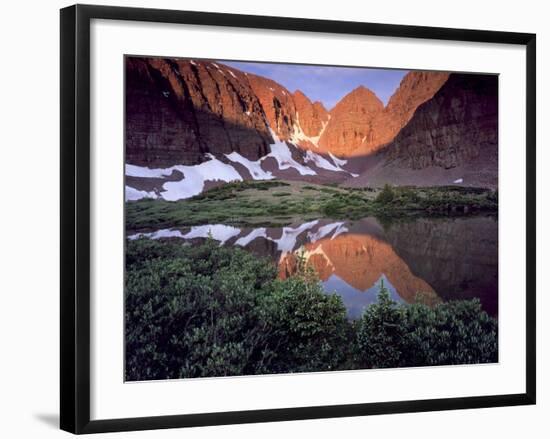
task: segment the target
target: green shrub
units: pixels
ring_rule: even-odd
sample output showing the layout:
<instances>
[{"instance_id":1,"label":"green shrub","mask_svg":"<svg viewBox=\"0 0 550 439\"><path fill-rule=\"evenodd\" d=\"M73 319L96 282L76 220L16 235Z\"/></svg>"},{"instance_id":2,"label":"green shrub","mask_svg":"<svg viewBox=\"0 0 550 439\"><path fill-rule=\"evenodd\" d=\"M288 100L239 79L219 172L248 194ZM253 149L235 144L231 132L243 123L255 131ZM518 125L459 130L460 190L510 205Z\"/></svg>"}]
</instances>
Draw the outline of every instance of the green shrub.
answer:
<instances>
[{"instance_id":1,"label":"green shrub","mask_svg":"<svg viewBox=\"0 0 550 439\"><path fill-rule=\"evenodd\" d=\"M348 323L345 309L339 297L324 294L317 280L305 275L277 281L275 265L239 249L223 248L210 239L200 247L141 239L128 242L127 258L125 318L126 344L126 380L147 380L192 377L242 375L263 373L329 370L338 366L343 360Z\"/></svg>"},{"instance_id":2,"label":"green shrub","mask_svg":"<svg viewBox=\"0 0 550 439\"><path fill-rule=\"evenodd\" d=\"M271 195L274 197L284 197L293 195L290 193L280 192L276 192Z\"/></svg>"},{"instance_id":3,"label":"green shrub","mask_svg":"<svg viewBox=\"0 0 550 439\"><path fill-rule=\"evenodd\" d=\"M368 307L357 322L347 321L345 308L340 297L324 293L316 275L307 265L304 258L298 255L297 274L285 280L277 279L277 270L273 263L240 249L221 247L211 238L201 245L189 245L171 241L139 239L127 242L125 290L126 379L131 381L193 377L244 375L349 369L496 362L497 358L497 321L486 314L477 300L442 303L431 307L425 304L401 305L391 300L388 290L381 284L378 302Z\"/></svg>"},{"instance_id":4,"label":"green shrub","mask_svg":"<svg viewBox=\"0 0 550 439\"><path fill-rule=\"evenodd\" d=\"M395 194L393 189L390 185L386 184L385 184L383 188L376 198L376 202L380 203L381 204L386 204L390 203L394 200Z\"/></svg>"},{"instance_id":5,"label":"green shrub","mask_svg":"<svg viewBox=\"0 0 550 439\"><path fill-rule=\"evenodd\" d=\"M262 325L258 304L262 291L275 277L274 267L242 251L228 251L211 241L204 245L195 247L139 240L128 244L126 284L126 374L127 380L143 380L187 377L250 374L262 372L262 360L268 353L266 334L258 330Z\"/></svg>"},{"instance_id":6,"label":"green shrub","mask_svg":"<svg viewBox=\"0 0 550 439\"><path fill-rule=\"evenodd\" d=\"M420 201L420 197L417 190L413 188L407 187L401 187L398 192L399 202L402 203L409 203L414 204L419 202Z\"/></svg>"},{"instance_id":7,"label":"green shrub","mask_svg":"<svg viewBox=\"0 0 550 439\"><path fill-rule=\"evenodd\" d=\"M365 310L358 326L357 335L357 342L359 350L359 361L362 367L372 368L395 367L401 363L401 358L404 347L407 328L406 323L406 308L391 300L389 292L382 282L380 288L377 303L371 305Z\"/></svg>"},{"instance_id":8,"label":"green shrub","mask_svg":"<svg viewBox=\"0 0 550 439\"><path fill-rule=\"evenodd\" d=\"M439 303L432 307L421 303L416 303L409 306L399 305L390 299L389 293L382 285L377 304L372 305L366 310L358 324L357 341L359 351L358 360L363 367L402 367L485 363L498 361L498 344L497 321L482 310L478 299Z\"/></svg>"},{"instance_id":9,"label":"green shrub","mask_svg":"<svg viewBox=\"0 0 550 439\"><path fill-rule=\"evenodd\" d=\"M297 372L331 370L336 369L345 360L347 343L346 344L348 322L346 316L346 310L339 295L326 295L318 282L312 282L302 277L297 276L281 281L275 281L273 293L264 297L264 320L272 329L270 345L277 347L271 365L271 372Z\"/></svg>"},{"instance_id":10,"label":"green shrub","mask_svg":"<svg viewBox=\"0 0 550 439\"><path fill-rule=\"evenodd\" d=\"M322 213L328 217L340 215L347 210L347 206L345 200L338 196L335 198L331 199L323 204L321 208Z\"/></svg>"},{"instance_id":11,"label":"green shrub","mask_svg":"<svg viewBox=\"0 0 550 439\"><path fill-rule=\"evenodd\" d=\"M407 309L407 325L408 329L407 348L403 353L402 363L409 366L423 366L457 364L470 364L494 362L498 361L498 340L497 321L482 310L481 305L478 299L466 301L453 301L439 304L431 308L425 305L414 304Z\"/></svg>"}]
</instances>

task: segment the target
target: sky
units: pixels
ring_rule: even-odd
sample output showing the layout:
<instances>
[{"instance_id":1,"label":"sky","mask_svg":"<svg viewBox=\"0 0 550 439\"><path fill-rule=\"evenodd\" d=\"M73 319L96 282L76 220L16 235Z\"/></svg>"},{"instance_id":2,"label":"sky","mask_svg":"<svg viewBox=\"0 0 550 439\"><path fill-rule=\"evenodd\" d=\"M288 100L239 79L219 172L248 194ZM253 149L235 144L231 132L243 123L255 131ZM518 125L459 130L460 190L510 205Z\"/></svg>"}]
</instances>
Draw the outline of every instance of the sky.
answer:
<instances>
[{"instance_id":1,"label":"sky","mask_svg":"<svg viewBox=\"0 0 550 439\"><path fill-rule=\"evenodd\" d=\"M320 100L329 111L342 97L359 86L363 85L373 91L385 105L398 86L402 78L409 71L405 70L392 70L365 68L359 68L324 66L239 62L219 61L222 63L240 70L270 78L287 88L291 92L301 90L312 102Z\"/></svg>"}]
</instances>

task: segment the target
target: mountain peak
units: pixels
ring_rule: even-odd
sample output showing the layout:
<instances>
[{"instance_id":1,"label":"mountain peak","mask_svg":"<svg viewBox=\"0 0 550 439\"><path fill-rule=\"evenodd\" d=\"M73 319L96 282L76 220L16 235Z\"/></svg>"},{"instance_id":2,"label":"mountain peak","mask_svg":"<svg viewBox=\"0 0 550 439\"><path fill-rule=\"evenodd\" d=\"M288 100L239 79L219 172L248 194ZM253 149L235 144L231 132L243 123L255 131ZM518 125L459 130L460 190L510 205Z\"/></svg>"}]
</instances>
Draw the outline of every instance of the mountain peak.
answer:
<instances>
[{"instance_id":1,"label":"mountain peak","mask_svg":"<svg viewBox=\"0 0 550 439\"><path fill-rule=\"evenodd\" d=\"M404 112L409 113L421 104L432 97L448 79L449 74L444 72L411 71L405 75L401 81L399 86L390 99L387 106L388 110L392 111L397 108L401 108ZM408 114L407 121L413 115Z\"/></svg>"},{"instance_id":2,"label":"mountain peak","mask_svg":"<svg viewBox=\"0 0 550 439\"><path fill-rule=\"evenodd\" d=\"M214 60L174 60L153 58L130 58L127 64L128 77L132 82L129 93L130 112L136 115L135 124L139 123L138 113L150 111L142 107L141 96L151 92L143 89L158 90L150 99L152 107L165 108L171 112L175 104L200 113L196 121L189 117L174 119L171 129L158 133L163 139L161 150L151 154L155 160L162 155L170 163L176 160L193 163L201 160L204 150L223 153L239 150L248 158L255 159L265 154L270 140L269 131L270 127L280 140L293 142L303 149L313 149L319 152L329 152L342 157L370 154L391 141L412 116L418 106L431 98L448 78L448 73L428 72L408 72L386 107L372 90L364 85L359 85L348 93L328 112L320 101L313 102L301 89L290 91L272 79L241 71ZM127 144L130 155L135 152L136 161L152 160L142 150L147 143L138 129L133 131ZM173 129L187 134L178 138L178 148L171 148L169 132ZM220 124L219 118L232 122L231 133L226 133L230 124ZM209 130L198 130L197 124L208 125ZM135 121L130 116L129 127ZM157 121L160 126L169 122ZM150 75L153 69L158 75Z\"/></svg>"},{"instance_id":3,"label":"mountain peak","mask_svg":"<svg viewBox=\"0 0 550 439\"><path fill-rule=\"evenodd\" d=\"M294 97L300 99L305 99L311 102L309 98L300 90L298 89L296 89L293 94Z\"/></svg>"},{"instance_id":4,"label":"mountain peak","mask_svg":"<svg viewBox=\"0 0 550 439\"><path fill-rule=\"evenodd\" d=\"M366 95L374 97L378 99L377 95L370 89L367 87L363 85L359 85L359 86L352 90L348 95L351 94L357 94Z\"/></svg>"},{"instance_id":5,"label":"mountain peak","mask_svg":"<svg viewBox=\"0 0 550 439\"><path fill-rule=\"evenodd\" d=\"M270 128L275 132L279 139L287 141L292 136L293 130L296 120L296 110L294 102L294 98L290 91L272 79L252 74L247 74L248 82L260 102L267 119Z\"/></svg>"},{"instance_id":6,"label":"mountain peak","mask_svg":"<svg viewBox=\"0 0 550 439\"><path fill-rule=\"evenodd\" d=\"M351 111L358 110L362 112L378 112L383 110L384 106L382 102L373 91L363 85L360 85L343 97L335 106L331 111L331 114L342 110Z\"/></svg>"},{"instance_id":7,"label":"mountain peak","mask_svg":"<svg viewBox=\"0 0 550 439\"><path fill-rule=\"evenodd\" d=\"M300 126L305 135L312 138L319 136L328 120L328 113L324 106L319 102L312 103L310 99L300 90L296 90L293 95L294 100ZM305 143L300 146L307 148L313 146ZM315 142L313 139L311 142Z\"/></svg>"},{"instance_id":8,"label":"mountain peak","mask_svg":"<svg viewBox=\"0 0 550 439\"><path fill-rule=\"evenodd\" d=\"M383 103L380 100L371 90L364 86L359 86L342 98L330 112L330 119L319 141L319 147L338 156L348 156L352 155L366 142L371 142L374 135L372 128L373 121L384 109Z\"/></svg>"},{"instance_id":9,"label":"mountain peak","mask_svg":"<svg viewBox=\"0 0 550 439\"><path fill-rule=\"evenodd\" d=\"M317 109L317 111L328 114L328 112L322 102L318 101L316 101L313 103L313 107Z\"/></svg>"},{"instance_id":10,"label":"mountain peak","mask_svg":"<svg viewBox=\"0 0 550 439\"><path fill-rule=\"evenodd\" d=\"M397 134L410 120L418 107L425 102L431 99L447 80L449 76L449 73L438 72L412 71L406 74L401 81L399 86L389 100L387 105L374 122L373 127L376 134L372 139L372 141L364 144L362 153L371 153L393 140Z\"/></svg>"}]
</instances>

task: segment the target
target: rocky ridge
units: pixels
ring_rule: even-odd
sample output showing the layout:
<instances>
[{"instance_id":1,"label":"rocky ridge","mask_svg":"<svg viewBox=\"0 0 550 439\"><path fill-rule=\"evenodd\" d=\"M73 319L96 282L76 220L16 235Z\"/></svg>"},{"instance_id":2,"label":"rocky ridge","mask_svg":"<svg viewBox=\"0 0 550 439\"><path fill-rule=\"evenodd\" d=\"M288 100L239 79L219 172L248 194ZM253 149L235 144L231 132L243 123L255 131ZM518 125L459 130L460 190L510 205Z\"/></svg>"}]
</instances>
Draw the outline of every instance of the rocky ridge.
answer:
<instances>
[{"instance_id":1,"label":"rocky ridge","mask_svg":"<svg viewBox=\"0 0 550 439\"><path fill-rule=\"evenodd\" d=\"M494 75L455 74L453 73L433 97L418 107L410 120L372 161L371 165L356 179L348 181L349 186L378 185L386 184L427 185L456 184L496 188L498 184L498 77Z\"/></svg>"},{"instance_id":2,"label":"rocky ridge","mask_svg":"<svg viewBox=\"0 0 550 439\"><path fill-rule=\"evenodd\" d=\"M331 121L320 140L320 148L347 157L369 155L379 150L392 140L401 129L408 123L418 106L430 99L448 79L448 73L432 72L419 72L413 71L405 75L398 88L385 107L379 99L369 90L364 87L357 88L343 98L330 112Z\"/></svg>"},{"instance_id":3,"label":"rocky ridge","mask_svg":"<svg viewBox=\"0 0 550 439\"><path fill-rule=\"evenodd\" d=\"M299 90L291 92L273 80L241 71L215 61L135 57L126 57L126 164L132 167L126 178L135 190L131 199L147 196L159 197L165 182L173 185L191 173L200 174L201 189L218 181L231 181L235 179L257 179L286 178L321 182L353 180L352 185L378 184L380 175L390 178L397 174L422 169L456 169L488 153L492 158L496 139L496 90L488 75L460 75L432 72L409 72L385 107L372 91L362 86L349 93L329 112L320 102L313 102ZM369 177L350 178L365 168ZM218 170L217 175L210 175L212 169Z\"/></svg>"},{"instance_id":4,"label":"rocky ridge","mask_svg":"<svg viewBox=\"0 0 550 439\"><path fill-rule=\"evenodd\" d=\"M452 74L444 85L432 99L419 107L408 125L403 128L387 148L386 156L388 161L398 161L401 166L419 170L431 166L439 166L447 169L455 167L475 158L479 155L482 149L492 149L496 155L496 148L498 137L498 76L485 75Z\"/></svg>"},{"instance_id":5,"label":"rocky ridge","mask_svg":"<svg viewBox=\"0 0 550 439\"><path fill-rule=\"evenodd\" d=\"M127 57L126 64L126 158L128 163L157 166L181 164L196 164L202 162L206 153L223 154L235 151L250 159L256 159L268 153L271 138L260 101L249 85L244 73L210 62L149 58Z\"/></svg>"},{"instance_id":6,"label":"rocky ridge","mask_svg":"<svg viewBox=\"0 0 550 439\"><path fill-rule=\"evenodd\" d=\"M384 109L383 103L380 100L372 91L363 86L360 86L342 98L330 112L330 120L319 141L319 146L322 151L330 152L338 156L347 157L355 154L364 142L371 142L375 135L373 129L374 121Z\"/></svg>"}]
</instances>

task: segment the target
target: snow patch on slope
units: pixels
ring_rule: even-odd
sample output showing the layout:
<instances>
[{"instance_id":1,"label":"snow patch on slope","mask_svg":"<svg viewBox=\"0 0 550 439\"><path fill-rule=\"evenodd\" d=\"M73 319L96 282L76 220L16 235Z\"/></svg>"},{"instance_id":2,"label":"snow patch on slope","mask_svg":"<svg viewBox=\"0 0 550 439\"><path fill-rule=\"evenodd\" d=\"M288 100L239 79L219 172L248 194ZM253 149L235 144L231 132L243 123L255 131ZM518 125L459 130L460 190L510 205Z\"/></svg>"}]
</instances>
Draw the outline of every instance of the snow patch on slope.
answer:
<instances>
[{"instance_id":1,"label":"snow patch on slope","mask_svg":"<svg viewBox=\"0 0 550 439\"><path fill-rule=\"evenodd\" d=\"M224 163L217 159L211 154L207 154L210 160L194 166L177 165L172 168L179 171L184 175L184 179L176 182L166 182L163 186L164 191L160 193L164 199L172 201L184 198L188 198L200 194L204 188L204 182L208 180L213 181L222 181L227 182L243 180L239 173L230 165Z\"/></svg>"},{"instance_id":2,"label":"snow patch on slope","mask_svg":"<svg viewBox=\"0 0 550 439\"><path fill-rule=\"evenodd\" d=\"M345 165L346 163L347 165L347 160L339 158L335 156L330 152L328 152L329 155L332 160L335 164L336 166L340 167ZM357 177L360 175L349 171L345 171L347 172L353 177Z\"/></svg>"},{"instance_id":3,"label":"snow patch on slope","mask_svg":"<svg viewBox=\"0 0 550 439\"><path fill-rule=\"evenodd\" d=\"M167 168L151 168L129 164L125 166L127 176L143 178L155 178L164 179L176 171L184 175L180 181L166 181L159 192L151 192L139 190L129 186L126 187L126 201L132 201L147 198L162 198L169 201L190 198L201 193L204 189L205 181L221 181L225 182L242 181L242 177L232 165L221 161L209 153L205 155L209 160L194 166L178 165ZM315 170L298 162L292 157L292 153L286 142L280 140L272 128L268 127L274 143L270 145L271 152L255 161L247 159L237 152L224 155L231 162L242 164L247 169L254 180L270 180L276 177L272 173L262 168L262 162L270 157L276 160L279 170L295 169L302 176L318 174ZM313 163L316 167L335 172L346 172L354 177L358 176L341 167L348 162L328 153L332 162L326 158L308 149L305 153L304 162ZM319 139L305 136L298 124L295 128L292 139L296 144L299 139L308 140L315 144ZM323 123L323 129L328 124Z\"/></svg>"},{"instance_id":4,"label":"snow patch on slope","mask_svg":"<svg viewBox=\"0 0 550 439\"><path fill-rule=\"evenodd\" d=\"M313 162L318 168L322 168L330 171L337 172L345 172L349 174L354 177L357 177L358 175L341 168L339 163L347 163L347 160L340 160L335 157L331 154L330 155L335 164L333 164L328 160L322 156L310 150L307 150L304 160L306 162Z\"/></svg>"},{"instance_id":5,"label":"snow patch on slope","mask_svg":"<svg viewBox=\"0 0 550 439\"><path fill-rule=\"evenodd\" d=\"M346 163L347 165L347 160L341 159L335 156L330 152L328 153L334 163L338 166L344 166Z\"/></svg>"},{"instance_id":6,"label":"snow patch on slope","mask_svg":"<svg viewBox=\"0 0 550 439\"><path fill-rule=\"evenodd\" d=\"M316 175L315 171L295 161L293 158L290 150L285 142L280 141L275 132L269 127L270 132L273 138L275 143L271 145L271 153L259 160L263 160L269 157L273 157L277 162L280 170L285 170L290 168L294 168L302 175Z\"/></svg>"},{"instance_id":7,"label":"snow patch on slope","mask_svg":"<svg viewBox=\"0 0 550 439\"><path fill-rule=\"evenodd\" d=\"M169 175L173 172L173 168L154 168L152 169L145 167L135 165L125 164L125 172L126 176L138 177L147 178L162 178Z\"/></svg>"},{"instance_id":8,"label":"snow patch on slope","mask_svg":"<svg viewBox=\"0 0 550 439\"><path fill-rule=\"evenodd\" d=\"M296 124L293 125L293 132L291 136L291 142L297 144L301 141L306 141L311 143L317 148L319 147L318 144L321 135L325 125L321 131L318 136L309 136L304 133L299 121L299 112L296 112Z\"/></svg>"},{"instance_id":9,"label":"snow patch on slope","mask_svg":"<svg viewBox=\"0 0 550 439\"><path fill-rule=\"evenodd\" d=\"M205 154L211 160L192 166L178 165L163 169L151 169L144 167L133 165L126 165L126 175L129 176L147 178L163 178L172 174L173 171L179 171L185 176L181 181L172 181L164 183L162 187L163 189L159 195L166 200L173 201L192 197L199 194L203 191L205 181L222 181L227 182L243 180L239 173L230 165L222 162L211 154ZM154 193L148 193L134 189L129 193L127 192L127 199L135 200L146 197L157 198Z\"/></svg>"},{"instance_id":10,"label":"snow patch on slope","mask_svg":"<svg viewBox=\"0 0 550 439\"><path fill-rule=\"evenodd\" d=\"M347 160L339 159L329 152L330 157L334 164L333 164L322 156L310 150L307 150L304 160L307 162L313 162L317 167L336 172L347 172L354 177L359 176L340 167L347 163ZM312 144L317 148L319 148L318 142L328 124L328 121L322 123L322 128L317 136L309 136L304 133L299 120L299 112L296 112L297 123L293 127L293 132L291 136L290 141L295 144L299 144L301 142L308 142Z\"/></svg>"},{"instance_id":11,"label":"snow patch on slope","mask_svg":"<svg viewBox=\"0 0 550 439\"><path fill-rule=\"evenodd\" d=\"M125 200L128 201L134 201L139 200L143 198L150 198L155 199L159 197L153 192L151 192L139 190L129 186L125 186Z\"/></svg>"},{"instance_id":12,"label":"snow patch on slope","mask_svg":"<svg viewBox=\"0 0 550 439\"><path fill-rule=\"evenodd\" d=\"M285 142L280 140L274 130L268 126L271 135L273 139L274 143L270 145L271 152L255 161L252 161L243 157L236 152L226 155L229 160L240 163L247 168L252 176L254 180L263 180L275 178L271 172L265 171L261 166L262 162L269 158L274 158L278 165L279 170L286 170L292 168L299 172L302 175L318 175L314 170L297 162L292 156L292 154L288 146Z\"/></svg>"},{"instance_id":13,"label":"snow patch on slope","mask_svg":"<svg viewBox=\"0 0 550 439\"><path fill-rule=\"evenodd\" d=\"M226 157L233 162L239 163L247 168L247 169L254 180L269 180L274 178L271 172L264 170L261 166L261 159L256 161L252 161L244 157L240 154L236 152L233 152L229 154L225 154Z\"/></svg>"},{"instance_id":14,"label":"snow patch on slope","mask_svg":"<svg viewBox=\"0 0 550 439\"><path fill-rule=\"evenodd\" d=\"M336 172L348 172L338 166L334 165L320 155L310 150L307 150L304 160L306 162L313 162L317 167Z\"/></svg>"}]
</instances>

